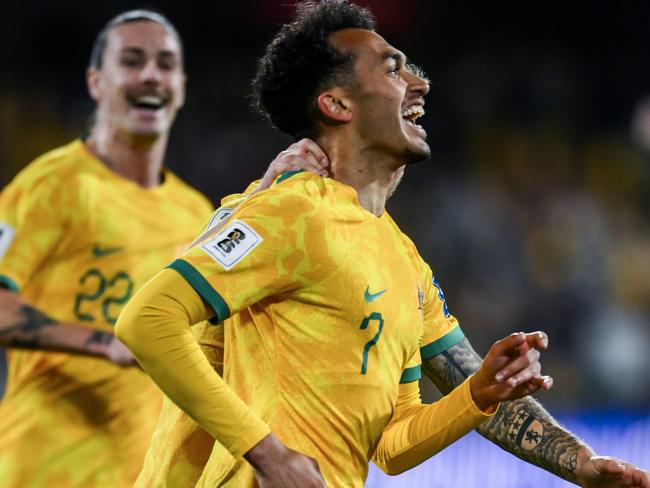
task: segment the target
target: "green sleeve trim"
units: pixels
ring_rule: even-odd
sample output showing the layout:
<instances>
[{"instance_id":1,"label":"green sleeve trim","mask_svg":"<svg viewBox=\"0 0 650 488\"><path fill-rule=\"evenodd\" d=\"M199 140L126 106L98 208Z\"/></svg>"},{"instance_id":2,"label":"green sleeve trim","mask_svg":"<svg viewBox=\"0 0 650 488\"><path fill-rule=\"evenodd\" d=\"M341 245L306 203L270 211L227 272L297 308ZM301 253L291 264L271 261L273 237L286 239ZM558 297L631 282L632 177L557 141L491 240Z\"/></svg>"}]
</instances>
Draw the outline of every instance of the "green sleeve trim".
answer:
<instances>
[{"instance_id":1,"label":"green sleeve trim","mask_svg":"<svg viewBox=\"0 0 650 488\"><path fill-rule=\"evenodd\" d=\"M428 360L460 342L465 337L463 332L459 326L458 326L437 340L420 348L421 357L423 361Z\"/></svg>"},{"instance_id":2,"label":"green sleeve trim","mask_svg":"<svg viewBox=\"0 0 650 488\"><path fill-rule=\"evenodd\" d=\"M15 281L8 277L3 275L0 275L0 286L2 286L7 288L12 291L17 293L20 291L18 286Z\"/></svg>"},{"instance_id":3,"label":"green sleeve trim","mask_svg":"<svg viewBox=\"0 0 650 488\"><path fill-rule=\"evenodd\" d=\"M219 326L223 325L223 322L219 320L219 317L215 316L209 319L208 322L212 325Z\"/></svg>"},{"instance_id":4,"label":"green sleeve trim","mask_svg":"<svg viewBox=\"0 0 650 488\"><path fill-rule=\"evenodd\" d=\"M176 271L209 303L216 313L216 321L220 322L226 319L230 316L230 311L228 306L224 300L208 282L192 265L182 259L177 259L166 267Z\"/></svg>"},{"instance_id":5,"label":"green sleeve trim","mask_svg":"<svg viewBox=\"0 0 650 488\"><path fill-rule=\"evenodd\" d=\"M300 169L300 170L289 171L283 173L276 179L275 184L278 184L287 179L288 179L297 174L304 172L305 170Z\"/></svg>"},{"instance_id":6,"label":"green sleeve trim","mask_svg":"<svg viewBox=\"0 0 650 488\"><path fill-rule=\"evenodd\" d=\"M400 379L400 384L407 383L419 380L421 377L421 364L413 367L407 368L404 370Z\"/></svg>"}]
</instances>

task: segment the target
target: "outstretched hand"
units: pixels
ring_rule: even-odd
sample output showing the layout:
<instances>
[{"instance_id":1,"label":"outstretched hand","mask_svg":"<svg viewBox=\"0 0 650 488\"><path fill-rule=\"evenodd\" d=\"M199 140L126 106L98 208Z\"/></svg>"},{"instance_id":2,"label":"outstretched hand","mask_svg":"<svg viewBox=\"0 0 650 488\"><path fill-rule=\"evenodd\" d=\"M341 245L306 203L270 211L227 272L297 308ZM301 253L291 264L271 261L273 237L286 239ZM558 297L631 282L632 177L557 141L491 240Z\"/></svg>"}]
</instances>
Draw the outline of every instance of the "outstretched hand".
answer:
<instances>
[{"instance_id":1,"label":"outstretched hand","mask_svg":"<svg viewBox=\"0 0 650 488\"><path fill-rule=\"evenodd\" d=\"M576 475L576 481L582 488L650 488L650 474L644 470L640 469L633 465L611 457L601 456L592 456L579 466Z\"/></svg>"},{"instance_id":2,"label":"outstretched hand","mask_svg":"<svg viewBox=\"0 0 650 488\"><path fill-rule=\"evenodd\" d=\"M553 386L553 378L541 375L540 350L546 349L548 345L548 336L543 332L526 333L521 332L513 334L495 343L486 356L479 371L472 377L470 387L473 398L479 408L485 409L501 401L517 399L531 394L540 389L547 390Z\"/></svg>"}]
</instances>

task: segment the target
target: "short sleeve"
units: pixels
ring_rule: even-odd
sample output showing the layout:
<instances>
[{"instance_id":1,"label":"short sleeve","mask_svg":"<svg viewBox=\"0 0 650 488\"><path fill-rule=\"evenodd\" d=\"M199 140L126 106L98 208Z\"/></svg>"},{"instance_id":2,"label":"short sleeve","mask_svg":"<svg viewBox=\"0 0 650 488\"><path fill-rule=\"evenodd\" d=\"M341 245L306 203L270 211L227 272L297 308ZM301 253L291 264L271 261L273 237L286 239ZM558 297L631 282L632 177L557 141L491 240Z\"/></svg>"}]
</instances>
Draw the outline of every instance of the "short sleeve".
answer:
<instances>
[{"instance_id":1,"label":"short sleeve","mask_svg":"<svg viewBox=\"0 0 650 488\"><path fill-rule=\"evenodd\" d=\"M430 268L425 265L424 272L424 332L421 344L420 354L423 361L430 359L458 343L464 338L464 334L461 329L457 320L450 312L447 305L444 294L438 280L434 277Z\"/></svg>"},{"instance_id":2,"label":"short sleeve","mask_svg":"<svg viewBox=\"0 0 650 488\"><path fill-rule=\"evenodd\" d=\"M311 286L325 279L332 271L332 261L327 251L326 226L320 210L320 199L291 188L274 187L273 191L269 190L254 195L237 209L223 228L215 235L211 235L194 246L179 259L168 266L180 273L213 308L218 320L222 320L268 297L285 293Z\"/></svg>"},{"instance_id":3,"label":"short sleeve","mask_svg":"<svg viewBox=\"0 0 650 488\"><path fill-rule=\"evenodd\" d=\"M48 180L44 178L39 181L33 181L19 176L0 195L0 283L15 291L23 289L38 269L43 261L54 252L64 235L68 222L67 211L69 206L70 188L65 188L55 179Z\"/></svg>"}]
</instances>

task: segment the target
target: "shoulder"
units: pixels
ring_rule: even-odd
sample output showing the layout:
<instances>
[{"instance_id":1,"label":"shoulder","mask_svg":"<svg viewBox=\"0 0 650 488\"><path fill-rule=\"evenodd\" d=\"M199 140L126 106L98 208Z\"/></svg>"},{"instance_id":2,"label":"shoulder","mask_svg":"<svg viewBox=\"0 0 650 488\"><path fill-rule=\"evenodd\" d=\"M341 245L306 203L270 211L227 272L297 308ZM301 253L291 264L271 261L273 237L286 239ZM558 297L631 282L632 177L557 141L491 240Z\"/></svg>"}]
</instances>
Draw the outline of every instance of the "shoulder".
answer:
<instances>
[{"instance_id":1,"label":"shoulder","mask_svg":"<svg viewBox=\"0 0 650 488\"><path fill-rule=\"evenodd\" d=\"M251 196L248 200L239 207L237 214L253 214L259 216L280 217L286 222L310 215L315 218L323 215L319 211L323 204L328 198L325 179L308 172L301 171L284 173L278 177L272 186Z\"/></svg>"},{"instance_id":2,"label":"shoulder","mask_svg":"<svg viewBox=\"0 0 650 488\"><path fill-rule=\"evenodd\" d=\"M290 192L303 195L310 198L322 199L327 197L328 189L332 180L314 174L303 170L296 170L283 173L277 177L274 183L269 189L271 193L276 192Z\"/></svg>"},{"instance_id":3,"label":"shoulder","mask_svg":"<svg viewBox=\"0 0 650 488\"><path fill-rule=\"evenodd\" d=\"M83 144L79 139L75 141L47 152L35 159L22 169L14 179L13 183L20 185L24 185L29 184L47 179L54 178L58 180L65 179L78 170L79 163L83 158L83 153L80 146Z\"/></svg>"},{"instance_id":4,"label":"shoulder","mask_svg":"<svg viewBox=\"0 0 650 488\"><path fill-rule=\"evenodd\" d=\"M33 197L42 196L49 193L69 193L61 190L68 187L78 178L79 169L83 164L84 157L83 144L79 139L70 143L52 150L40 156L30 163L19 172L3 192L3 196L20 195L23 199L26 194Z\"/></svg>"}]
</instances>

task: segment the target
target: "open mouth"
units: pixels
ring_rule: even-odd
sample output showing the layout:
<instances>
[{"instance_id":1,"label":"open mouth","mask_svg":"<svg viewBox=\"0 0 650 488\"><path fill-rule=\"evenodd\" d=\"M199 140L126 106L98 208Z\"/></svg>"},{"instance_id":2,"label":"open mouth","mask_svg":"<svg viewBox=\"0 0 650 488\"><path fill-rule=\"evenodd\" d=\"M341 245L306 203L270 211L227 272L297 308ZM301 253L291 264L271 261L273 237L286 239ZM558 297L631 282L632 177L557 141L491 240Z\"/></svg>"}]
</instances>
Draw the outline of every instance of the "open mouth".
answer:
<instances>
[{"instance_id":1,"label":"open mouth","mask_svg":"<svg viewBox=\"0 0 650 488\"><path fill-rule=\"evenodd\" d=\"M424 115L425 111L421 105L412 105L406 109L401 113L402 117L407 123L421 129L421 126L416 123L416 120Z\"/></svg>"},{"instance_id":2,"label":"open mouth","mask_svg":"<svg viewBox=\"0 0 650 488\"><path fill-rule=\"evenodd\" d=\"M139 96L129 96L128 99L130 105L136 108L155 111L161 109L167 102L167 100L161 96L157 95L141 95Z\"/></svg>"}]
</instances>

